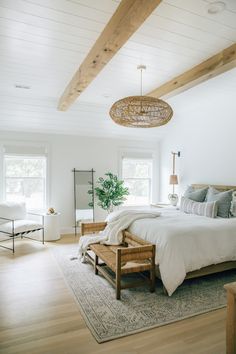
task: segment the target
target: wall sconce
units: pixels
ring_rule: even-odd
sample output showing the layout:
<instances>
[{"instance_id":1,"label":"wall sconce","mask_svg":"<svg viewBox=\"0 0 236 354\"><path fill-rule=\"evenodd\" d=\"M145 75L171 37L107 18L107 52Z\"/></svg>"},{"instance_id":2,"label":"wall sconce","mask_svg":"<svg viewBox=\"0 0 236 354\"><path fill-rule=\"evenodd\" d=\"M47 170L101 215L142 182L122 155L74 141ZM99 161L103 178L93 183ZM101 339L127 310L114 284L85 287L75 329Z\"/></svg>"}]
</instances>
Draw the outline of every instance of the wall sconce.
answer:
<instances>
[{"instance_id":1,"label":"wall sconce","mask_svg":"<svg viewBox=\"0 0 236 354\"><path fill-rule=\"evenodd\" d=\"M171 152L172 154L172 173L170 176L169 180L169 184L173 186L173 188L172 193L168 195L168 198L171 204L171 205L176 206L178 202L178 196L179 195L175 194L175 185L178 185L178 177L175 173L175 160L176 156L180 157L180 151L176 152Z\"/></svg>"}]
</instances>

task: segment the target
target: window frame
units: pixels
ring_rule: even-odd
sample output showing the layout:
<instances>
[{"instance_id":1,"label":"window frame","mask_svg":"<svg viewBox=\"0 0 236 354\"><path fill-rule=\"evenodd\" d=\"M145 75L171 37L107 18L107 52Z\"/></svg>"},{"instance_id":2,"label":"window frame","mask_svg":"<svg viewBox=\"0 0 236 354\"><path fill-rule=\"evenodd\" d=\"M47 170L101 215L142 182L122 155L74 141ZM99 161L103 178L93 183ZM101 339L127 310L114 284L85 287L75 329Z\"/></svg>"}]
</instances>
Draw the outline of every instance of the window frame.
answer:
<instances>
[{"instance_id":1,"label":"window frame","mask_svg":"<svg viewBox=\"0 0 236 354\"><path fill-rule=\"evenodd\" d=\"M2 182L3 187L2 190L2 199L6 201L6 179L12 177L7 177L6 174L6 164L5 157L13 157L30 158L28 159L33 158L38 159L36 158L41 158L45 159L45 171L44 186L45 190L44 195L44 204L42 208L26 208L29 210L34 211L38 211L45 210L48 206L49 186L49 177L48 179L49 171L49 165L48 156L45 152L45 154L40 154L20 153L8 153L3 151L2 156L2 167L3 165ZM17 178L21 178L23 179L28 177L14 177ZM35 177L40 179L42 179L39 177Z\"/></svg>"},{"instance_id":2,"label":"window frame","mask_svg":"<svg viewBox=\"0 0 236 354\"><path fill-rule=\"evenodd\" d=\"M25 155L34 157L39 156L45 156L47 161L46 166L46 209L51 203L51 146L49 142L45 141L34 141L26 139L27 140L7 139L2 139L0 143L0 165L1 169L0 178L0 201L4 202L5 189L4 182L5 171L4 170L4 155L11 155L9 154L18 155ZM37 211L42 211L41 209Z\"/></svg>"},{"instance_id":3,"label":"window frame","mask_svg":"<svg viewBox=\"0 0 236 354\"><path fill-rule=\"evenodd\" d=\"M120 164L119 173L122 180L148 180L149 182L149 188L148 203L146 204L125 204L124 207L137 207L148 206L152 203L153 195L154 172L155 161L154 157L152 153L147 153L148 156L144 157L144 154L140 152L141 153L124 153L120 155ZM123 159L127 159L139 161L151 161L152 164L151 169L151 173L150 177L128 177L126 179L123 175Z\"/></svg>"}]
</instances>

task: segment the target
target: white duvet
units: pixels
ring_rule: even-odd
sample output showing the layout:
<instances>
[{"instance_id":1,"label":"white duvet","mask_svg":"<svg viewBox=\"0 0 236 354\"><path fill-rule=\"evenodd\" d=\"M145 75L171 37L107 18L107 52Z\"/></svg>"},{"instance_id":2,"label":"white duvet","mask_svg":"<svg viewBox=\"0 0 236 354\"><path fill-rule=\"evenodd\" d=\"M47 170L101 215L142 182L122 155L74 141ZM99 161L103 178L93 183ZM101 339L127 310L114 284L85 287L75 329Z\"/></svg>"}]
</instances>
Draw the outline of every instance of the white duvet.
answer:
<instances>
[{"instance_id":1,"label":"white duvet","mask_svg":"<svg viewBox=\"0 0 236 354\"><path fill-rule=\"evenodd\" d=\"M225 219L221 218L209 218L190 214L186 214L177 210L169 209L161 209L161 216L158 218L137 220L131 224L128 231L146 240L156 244L156 263L159 267L163 283L169 295L172 295L175 290L183 281L187 272L193 271L212 264L220 263L226 261L236 260L236 218Z\"/></svg>"}]
</instances>

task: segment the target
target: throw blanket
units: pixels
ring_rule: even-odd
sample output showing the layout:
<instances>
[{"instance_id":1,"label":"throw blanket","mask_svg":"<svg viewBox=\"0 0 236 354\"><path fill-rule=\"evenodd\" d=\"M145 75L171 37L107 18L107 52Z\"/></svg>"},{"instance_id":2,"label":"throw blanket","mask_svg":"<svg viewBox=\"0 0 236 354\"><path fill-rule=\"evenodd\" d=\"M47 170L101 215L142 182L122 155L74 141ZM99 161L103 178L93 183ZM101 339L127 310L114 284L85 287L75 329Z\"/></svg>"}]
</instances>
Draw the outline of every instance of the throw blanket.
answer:
<instances>
[{"instance_id":1,"label":"throw blanket","mask_svg":"<svg viewBox=\"0 0 236 354\"><path fill-rule=\"evenodd\" d=\"M117 211L110 214L108 216L106 219L107 225L105 229L95 236L91 234L84 236L80 237L78 248L78 257L84 261L85 261L84 256L90 244L98 243L102 243L108 245L118 245L122 243L122 237L123 239L122 231L129 227L135 220L147 218L153 218L157 217L161 215L161 213L154 210L123 210L121 211Z\"/></svg>"}]
</instances>

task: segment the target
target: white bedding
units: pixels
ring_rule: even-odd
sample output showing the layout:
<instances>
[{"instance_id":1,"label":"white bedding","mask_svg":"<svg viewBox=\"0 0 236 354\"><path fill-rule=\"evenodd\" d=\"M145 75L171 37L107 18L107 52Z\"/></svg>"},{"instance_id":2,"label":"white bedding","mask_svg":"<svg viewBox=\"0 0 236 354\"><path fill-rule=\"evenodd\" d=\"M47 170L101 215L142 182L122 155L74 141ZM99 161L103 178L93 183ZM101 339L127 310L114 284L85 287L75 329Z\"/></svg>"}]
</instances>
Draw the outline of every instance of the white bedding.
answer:
<instances>
[{"instance_id":1,"label":"white bedding","mask_svg":"<svg viewBox=\"0 0 236 354\"><path fill-rule=\"evenodd\" d=\"M187 272L193 271L212 264L220 263L226 261L236 260L236 218L225 219L221 218L211 218L190 214L186 214L177 210L162 208L160 218L137 220L131 224L128 231L138 236L157 245L156 248L156 264L159 264L162 281L169 295L172 295L175 290L183 281Z\"/></svg>"}]
</instances>

